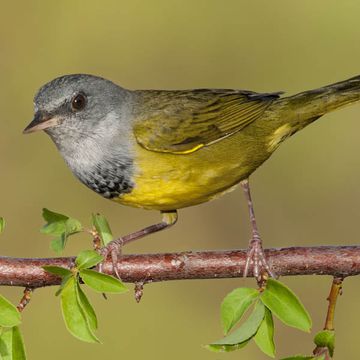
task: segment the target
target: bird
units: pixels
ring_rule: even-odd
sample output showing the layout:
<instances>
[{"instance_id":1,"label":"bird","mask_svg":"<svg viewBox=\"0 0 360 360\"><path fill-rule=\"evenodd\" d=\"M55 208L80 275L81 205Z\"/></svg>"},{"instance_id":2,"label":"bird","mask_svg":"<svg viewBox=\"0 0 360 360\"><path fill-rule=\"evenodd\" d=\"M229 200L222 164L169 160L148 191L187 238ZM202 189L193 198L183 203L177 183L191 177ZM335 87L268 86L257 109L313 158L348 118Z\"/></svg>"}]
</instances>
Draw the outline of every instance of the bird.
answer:
<instances>
[{"instance_id":1,"label":"bird","mask_svg":"<svg viewBox=\"0 0 360 360\"><path fill-rule=\"evenodd\" d=\"M111 255L117 276L117 258L125 244L174 225L178 217L176 210L213 200L230 191L240 184L246 197L252 230L243 275L248 276L250 269L258 280L265 274L275 276L267 261L256 221L248 177L275 152L281 143L328 112L360 100L360 76L286 97L282 92L262 93L246 90L220 89L160 90L129 90L101 77L85 74L72 74L59 77L43 85L34 96L34 118L24 130L25 134L43 130L50 136L68 166L76 177L89 188L105 198L127 206L160 211L162 218L160 222L114 240L103 249L105 257Z\"/></svg>"}]
</instances>

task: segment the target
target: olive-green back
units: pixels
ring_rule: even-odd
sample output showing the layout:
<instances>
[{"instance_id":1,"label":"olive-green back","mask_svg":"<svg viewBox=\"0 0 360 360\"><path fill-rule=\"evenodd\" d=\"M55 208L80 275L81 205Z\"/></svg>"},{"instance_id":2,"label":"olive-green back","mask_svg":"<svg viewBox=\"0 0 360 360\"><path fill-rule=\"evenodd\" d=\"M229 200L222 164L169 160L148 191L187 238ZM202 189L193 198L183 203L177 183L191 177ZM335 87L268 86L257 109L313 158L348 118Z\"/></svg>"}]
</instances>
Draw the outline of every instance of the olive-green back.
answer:
<instances>
[{"instance_id":1,"label":"olive-green back","mask_svg":"<svg viewBox=\"0 0 360 360\"><path fill-rule=\"evenodd\" d=\"M239 131L260 117L272 102L279 97L279 93L265 94L260 94L248 91L230 90L196 89L198 90L172 91L158 91L154 90L142 91L136 91L137 111L134 122L134 134L138 143L147 149L152 151L182 154L190 153L204 146L218 141Z\"/></svg>"}]
</instances>

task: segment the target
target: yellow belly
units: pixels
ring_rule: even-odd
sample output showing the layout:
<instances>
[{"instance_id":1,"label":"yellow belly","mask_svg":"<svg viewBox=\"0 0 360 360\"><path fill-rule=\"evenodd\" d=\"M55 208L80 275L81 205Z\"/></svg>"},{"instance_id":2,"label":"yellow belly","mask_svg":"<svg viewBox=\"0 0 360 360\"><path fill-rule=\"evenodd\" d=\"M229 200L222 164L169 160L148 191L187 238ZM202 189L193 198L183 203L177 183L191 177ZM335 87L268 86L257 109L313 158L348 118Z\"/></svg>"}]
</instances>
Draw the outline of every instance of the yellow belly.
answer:
<instances>
[{"instance_id":1,"label":"yellow belly","mask_svg":"<svg viewBox=\"0 0 360 360\"><path fill-rule=\"evenodd\" d=\"M222 174L226 173L225 169L215 168L202 171L195 166L191 168L186 166L174 167L169 164L167 170L164 168L160 169L157 165L156 169L147 166L143 166L141 171L134 177L135 188L130 193L114 200L123 204L138 207L149 209L166 210L171 210L199 204L210 200L219 196L237 184L238 180L234 181L221 179Z\"/></svg>"},{"instance_id":2,"label":"yellow belly","mask_svg":"<svg viewBox=\"0 0 360 360\"><path fill-rule=\"evenodd\" d=\"M260 143L257 139L254 143L254 136L245 132L241 132L210 146L202 148L190 154L172 154L148 151L136 144L135 149L135 173L133 177L134 187L131 192L113 200L122 204L149 209L166 210L172 210L194 205L211 200L233 189L235 185L250 175L270 154L267 150L267 144Z\"/></svg>"}]
</instances>

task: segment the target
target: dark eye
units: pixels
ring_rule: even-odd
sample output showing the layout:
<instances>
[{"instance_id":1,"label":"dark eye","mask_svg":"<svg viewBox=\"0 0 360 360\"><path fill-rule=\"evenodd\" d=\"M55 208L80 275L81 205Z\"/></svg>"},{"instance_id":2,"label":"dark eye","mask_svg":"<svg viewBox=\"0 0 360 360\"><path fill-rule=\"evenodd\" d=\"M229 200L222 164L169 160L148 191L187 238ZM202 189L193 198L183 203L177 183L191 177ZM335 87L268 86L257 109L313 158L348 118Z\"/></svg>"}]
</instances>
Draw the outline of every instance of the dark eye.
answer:
<instances>
[{"instance_id":1,"label":"dark eye","mask_svg":"<svg viewBox=\"0 0 360 360\"><path fill-rule=\"evenodd\" d=\"M79 111L84 109L86 104L86 98L84 94L78 93L80 94L75 95L72 101L71 105L73 110L75 111Z\"/></svg>"}]
</instances>

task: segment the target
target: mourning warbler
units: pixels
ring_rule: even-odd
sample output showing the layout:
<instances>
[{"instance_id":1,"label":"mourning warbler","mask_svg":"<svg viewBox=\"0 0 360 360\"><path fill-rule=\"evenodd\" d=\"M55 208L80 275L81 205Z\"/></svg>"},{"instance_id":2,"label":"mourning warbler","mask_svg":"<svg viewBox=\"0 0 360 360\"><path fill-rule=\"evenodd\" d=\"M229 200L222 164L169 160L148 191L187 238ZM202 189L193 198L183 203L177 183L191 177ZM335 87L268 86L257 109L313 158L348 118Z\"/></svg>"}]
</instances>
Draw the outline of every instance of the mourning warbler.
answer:
<instances>
[{"instance_id":1,"label":"mourning warbler","mask_svg":"<svg viewBox=\"0 0 360 360\"><path fill-rule=\"evenodd\" d=\"M314 90L307 91L287 97L277 93L258 93L250 91L221 89L171 90L128 90L100 77L82 74L61 76L44 85L35 96L35 117L23 132L28 133L43 129L51 138L75 176L88 187L104 197L125 205L161 211L163 217L161 222L116 240L109 244L105 250L106 255L111 253L114 263L120 246L128 242L165 228L175 223L177 219L177 209L199 204L214 199L231 190L240 182L245 192L253 231L244 274L248 274L249 265L253 263L253 273L257 278L263 270L272 274L264 255L251 200L248 178L277 148L286 139L326 113L360 100L360 76Z\"/></svg>"}]
</instances>

